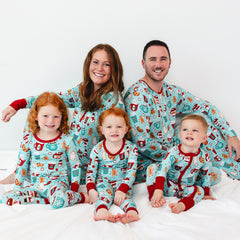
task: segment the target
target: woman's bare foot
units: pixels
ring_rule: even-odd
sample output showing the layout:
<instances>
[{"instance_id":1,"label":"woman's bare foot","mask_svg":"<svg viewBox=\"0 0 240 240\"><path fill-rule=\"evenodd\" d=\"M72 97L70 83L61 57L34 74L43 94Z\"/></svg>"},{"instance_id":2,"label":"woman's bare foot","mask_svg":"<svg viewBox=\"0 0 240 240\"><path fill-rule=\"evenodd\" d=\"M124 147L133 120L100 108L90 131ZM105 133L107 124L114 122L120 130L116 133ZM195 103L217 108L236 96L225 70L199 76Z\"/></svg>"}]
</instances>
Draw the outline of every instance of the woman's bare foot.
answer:
<instances>
[{"instance_id":1,"label":"woman's bare foot","mask_svg":"<svg viewBox=\"0 0 240 240\"><path fill-rule=\"evenodd\" d=\"M177 214L184 211L185 210L185 206L184 203L180 202L176 202L178 203L170 203L169 206L170 207L172 212Z\"/></svg>"},{"instance_id":2,"label":"woman's bare foot","mask_svg":"<svg viewBox=\"0 0 240 240\"><path fill-rule=\"evenodd\" d=\"M96 213L94 217L94 220L97 221L102 220L106 220L112 222L116 222L116 217L112 214L109 212L110 211L104 208L100 208Z\"/></svg>"},{"instance_id":3,"label":"woman's bare foot","mask_svg":"<svg viewBox=\"0 0 240 240\"><path fill-rule=\"evenodd\" d=\"M15 173L13 173L9 175L0 181L0 184L13 184L15 180Z\"/></svg>"},{"instance_id":4,"label":"woman's bare foot","mask_svg":"<svg viewBox=\"0 0 240 240\"><path fill-rule=\"evenodd\" d=\"M82 192L85 198L84 203L89 203L90 201L89 195L85 192Z\"/></svg>"},{"instance_id":5,"label":"woman's bare foot","mask_svg":"<svg viewBox=\"0 0 240 240\"><path fill-rule=\"evenodd\" d=\"M135 210L131 210L129 211L125 214L123 216L121 219L121 222L124 224L136 221L138 221L140 218L138 214Z\"/></svg>"}]
</instances>

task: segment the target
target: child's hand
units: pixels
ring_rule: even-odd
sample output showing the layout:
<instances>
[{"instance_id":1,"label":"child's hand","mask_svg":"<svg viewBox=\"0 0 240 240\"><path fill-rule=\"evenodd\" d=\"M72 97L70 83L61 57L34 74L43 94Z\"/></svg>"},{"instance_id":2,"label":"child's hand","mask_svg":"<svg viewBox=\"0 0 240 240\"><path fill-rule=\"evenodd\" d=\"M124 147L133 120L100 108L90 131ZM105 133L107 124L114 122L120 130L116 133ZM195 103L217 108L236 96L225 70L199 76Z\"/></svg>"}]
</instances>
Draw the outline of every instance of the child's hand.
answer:
<instances>
[{"instance_id":1,"label":"child's hand","mask_svg":"<svg viewBox=\"0 0 240 240\"><path fill-rule=\"evenodd\" d=\"M96 202L98 198L98 193L95 189L91 189L89 192L89 203L92 204Z\"/></svg>"},{"instance_id":2,"label":"child's hand","mask_svg":"<svg viewBox=\"0 0 240 240\"><path fill-rule=\"evenodd\" d=\"M205 196L202 198L205 200L215 200L217 199L209 195Z\"/></svg>"},{"instance_id":3,"label":"child's hand","mask_svg":"<svg viewBox=\"0 0 240 240\"><path fill-rule=\"evenodd\" d=\"M166 203L166 201L163 197L163 191L159 189L155 189L155 190L151 199L151 203L152 207L156 207L155 208L162 206Z\"/></svg>"},{"instance_id":4,"label":"child's hand","mask_svg":"<svg viewBox=\"0 0 240 240\"><path fill-rule=\"evenodd\" d=\"M125 193L121 191L117 190L115 193L114 202L117 206L120 206L122 204L126 197L126 193Z\"/></svg>"}]
</instances>

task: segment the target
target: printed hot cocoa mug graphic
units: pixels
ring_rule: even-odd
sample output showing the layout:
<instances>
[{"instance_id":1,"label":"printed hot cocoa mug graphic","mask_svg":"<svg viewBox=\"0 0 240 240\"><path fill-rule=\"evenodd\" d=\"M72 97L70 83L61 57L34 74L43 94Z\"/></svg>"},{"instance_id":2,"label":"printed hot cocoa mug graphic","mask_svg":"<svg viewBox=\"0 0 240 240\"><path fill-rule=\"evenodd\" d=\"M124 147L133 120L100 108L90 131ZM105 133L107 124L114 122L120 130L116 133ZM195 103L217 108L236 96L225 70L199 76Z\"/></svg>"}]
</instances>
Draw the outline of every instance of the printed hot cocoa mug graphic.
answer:
<instances>
[{"instance_id":1,"label":"printed hot cocoa mug graphic","mask_svg":"<svg viewBox=\"0 0 240 240\"><path fill-rule=\"evenodd\" d=\"M49 143L46 145L47 149L52 150L50 151L55 151L58 147L57 143L55 142L51 142L53 143Z\"/></svg>"},{"instance_id":2,"label":"printed hot cocoa mug graphic","mask_svg":"<svg viewBox=\"0 0 240 240\"><path fill-rule=\"evenodd\" d=\"M137 142L139 147L144 147L146 144L146 140L142 137L140 137Z\"/></svg>"},{"instance_id":3,"label":"printed hot cocoa mug graphic","mask_svg":"<svg viewBox=\"0 0 240 240\"><path fill-rule=\"evenodd\" d=\"M19 166L21 166L25 163L26 159L25 160L23 156L20 156L19 161Z\"/></svg>"},{"instance_id":4,"label":"printed hot cocoa mug graphic","mask_svg":"<svg viewBox=\"0 0 240 240\"><path fill-rule=\"evenodd\" d=\"M44 143L42 143L36 142L34 145L35 150L39 151L43 151L42 150L44 146Z\"/></svg>"},{"instance_id":5,"label":"printed hot cocoa mug graphic","mask_svg":"<svg viewBox=\"0 0 240 240\"><path fill-rule=\"evenodd\" d=\"M53 157L55 159L61 159L61 158L63 154L63 152L58 152L54 154Z\"/></svg>"},{"instance_id":6,"label":"printed hot cocoa mug graphic","mask_svg":"<svg viewBox=\"0 0 240 240\"><path fill-rule=\"evenodd\" d=\"M132 100L134 101L130 104L130 109L133 111L137 111L138 107L138 104L136 100Z\"/></svg>"},{"instance_id":7,"label":"printed hot cocoa mug graphic","mask_svg":"<svg viewBox=\"0 0 240 240\"><path fill-rule=\"evenodd\" d=\"M54 170L56 163L54 162L49 162L48 165L48 169L50 170Z\"/></svg>"}]
</instances>

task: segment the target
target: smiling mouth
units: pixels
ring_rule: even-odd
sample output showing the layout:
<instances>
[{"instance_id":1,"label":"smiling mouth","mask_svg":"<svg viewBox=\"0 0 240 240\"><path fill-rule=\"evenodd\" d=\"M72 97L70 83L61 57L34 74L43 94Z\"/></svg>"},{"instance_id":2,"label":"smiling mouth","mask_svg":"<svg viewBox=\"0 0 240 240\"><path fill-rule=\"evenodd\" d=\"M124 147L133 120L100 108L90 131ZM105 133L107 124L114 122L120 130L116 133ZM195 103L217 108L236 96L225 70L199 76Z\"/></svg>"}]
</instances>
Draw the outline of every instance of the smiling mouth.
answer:
<instances>
[{"instance_id":1,"label":"smiling mouth","mask_svg":"<svg viewBox=\"0 0 240 240\"><path fill-rule=\"evenodd\" d=\"M195 140L191 137L186 137L186 140L192 140L190 141Z\"/></svg>"},{"instance_id":2,"label":"smiling mouth","mask_svg":"<svg viewBox=\"0 0 240 240\"><path fill-rule=\"evenodd\" d=\"M100 77L104 77L106 75L104 74L94 73L95 76Z\"/></svg>"},{"instance_id":3,"label":"smiling mouth","mask_svg":"<svg viewBox=\"0 0 240 240\"><path fill-rule=\"evenodd\" d=\"M156 73L161 73L163 71L161 69L157 69L153 71Z\"/></svg>"}]
</instances>

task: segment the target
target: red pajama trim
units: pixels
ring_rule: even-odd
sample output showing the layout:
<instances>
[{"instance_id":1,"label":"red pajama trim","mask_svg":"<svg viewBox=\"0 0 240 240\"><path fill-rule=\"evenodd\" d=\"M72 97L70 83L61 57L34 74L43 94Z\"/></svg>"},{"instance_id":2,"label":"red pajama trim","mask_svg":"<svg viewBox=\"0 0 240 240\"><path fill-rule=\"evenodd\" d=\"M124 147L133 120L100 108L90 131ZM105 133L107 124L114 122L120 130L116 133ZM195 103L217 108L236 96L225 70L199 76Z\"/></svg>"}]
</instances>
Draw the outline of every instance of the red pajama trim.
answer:
<instances>
[{"instance_id":1,"label":"red pajama trim","mask_svg":"<svg viewBox=\"0 0 240 240\"><path fill-rule=\"evenodd\" d=\"M108 210L108 207L107 206L102 204L103 205L99 205L96 210L96 213L99 209L104 208Z\"/></svg>"},{"instance_id":2,"label":"red pajama trim","mask_svg":"<svg viewBox=\"0 0 240 240\"><path fill-rule=\"evenodd\" d=\"M79 184L75 183L71 183L71 188L70 189L75 192L78 192L79 186Z\"/></svg>"},{"instance_id":3,"label":"red pajama trim","mask_svg":"<svg viewBox=\"0 0 240 240\"><path fill-rule=\"evenodd\" d=\"M155 189L159 189L164 190L164 186L165 178L161 176L157 177L156 176Z\"/></svg>"},{"instance_id":4,"label":"red pajama trim","mask_svg":"<svg viewBox=\"0 0 240 240\"><path fill-rule=\"evenodd\" d=\"M139 213L136 208L132 207L131 207L127 209L126 212L126 213L131 210L133 210L137 212L138 215Z\"/></svg>"},{"instance_id":5,"label":"red pajama trim","mask_svg":"<svg viewBox=\"0 0 240 240\"><path fill-rule=\"evenodd\" d=\"M26 99L19 99L14 101L9 105L12 107L17 111L20 109L22 109L26 107L27 105Z\"/></svg>"},{"instance_id":6,"label":"red pajama trim","mask_svg":"<svg viewBox=\"0 0 240 240\"><path fill-rule=\"evenodd\" d=\"M95 187L95 183L91 182L89 183L87 183L86 187L88 192L92 189L97 189Z\"/></svg>"},{"instance_id":7,"label":"red pajama trim","mask_svg":"<svg viewBox=\"0 0 240 240\"><path fill-rule=\"evenodd\" d=\"M127 184L123 183L119 186L118 190L123 192L126 193L128 192L129 188L129 186Z\"/></svg>"},{"instance_id":8,"label":"red pajama trim","mask_svg":"<svg viewBox=\"0 0 240 240\"><path fill-rule=\"evenodd\" d=\"M148 186L147 187L147 188L149 196L149 197L150 202L153 195L155 188L155 186L154 185L150 185Z\"/></svg>"}]
</instances>

